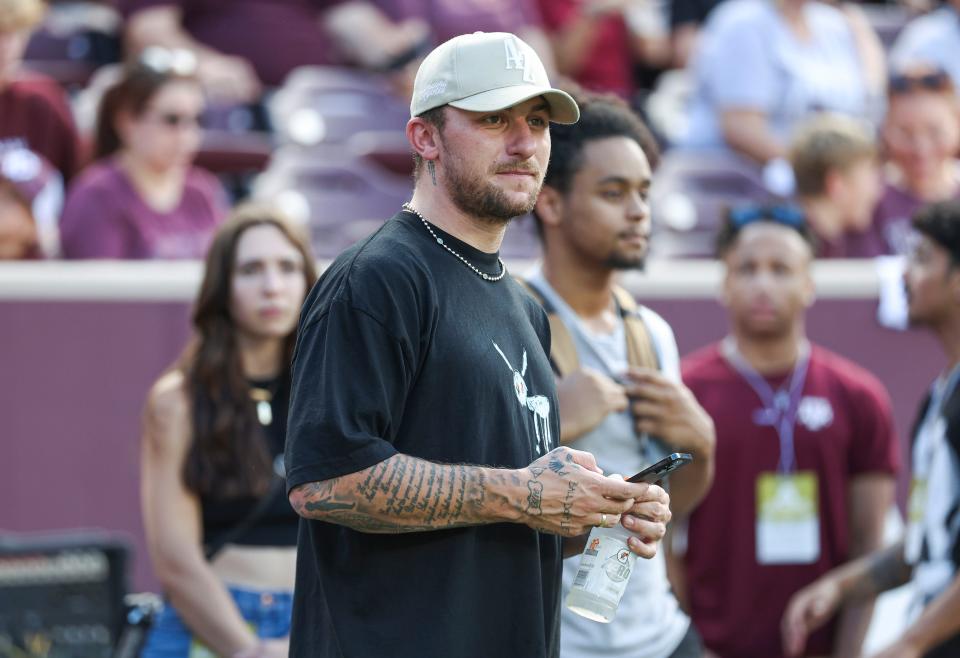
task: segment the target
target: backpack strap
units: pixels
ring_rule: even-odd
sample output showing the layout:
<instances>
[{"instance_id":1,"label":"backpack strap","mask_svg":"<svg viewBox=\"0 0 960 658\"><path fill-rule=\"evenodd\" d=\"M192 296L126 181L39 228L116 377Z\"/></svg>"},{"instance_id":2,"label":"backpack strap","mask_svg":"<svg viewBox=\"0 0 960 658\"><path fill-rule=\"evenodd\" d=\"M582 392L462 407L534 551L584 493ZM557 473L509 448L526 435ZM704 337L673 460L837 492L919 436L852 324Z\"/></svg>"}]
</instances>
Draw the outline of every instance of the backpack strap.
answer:
<instances>
[{"instance_id":1,"label":"backpack strap","mask_svg":"<svg viewBox=\"0 0 960 658\"><path fill-rule=\"evenodd\" d=\"M538 289L532 282L516 277L518 282L543 308L547 315L551 333L550 362L556 374L561 377L565 376L579 368L579 359L575 344L568 328L559 316L554 307L546 298L542 291Z\"/></svg>"},{"instance_id":2,"label":"backpack strap","mask_svg":"<svg viewBox=\"0 0 960 658\"><path fill-rule=\"evenodd\" d=\"M622 287L614 285L613 294L622 318L626 335L628 363L632 366L659 370L661 366L660 359L649 330L632 295ZM563 377L579 368L579 359L575 343L570 331L544 293L531 282L517 277L518 282L543 307L547 315L551 332L551 348L550 358L553 368L558 375Z\"/></svg>"},{"instance_id":3,"label":"backpack strap","mask_svg":"<svg viewBox=\"0 0 960 658\"><path fill-rule=\"evenodd\" d=\"M655 370L660 370L662 363L648 327L641 315L637 303L631 294L622 287L614 285L613 294L623 319L626 338L628 363L632 366L649 368Z\"/></svg>"}]
</instances>

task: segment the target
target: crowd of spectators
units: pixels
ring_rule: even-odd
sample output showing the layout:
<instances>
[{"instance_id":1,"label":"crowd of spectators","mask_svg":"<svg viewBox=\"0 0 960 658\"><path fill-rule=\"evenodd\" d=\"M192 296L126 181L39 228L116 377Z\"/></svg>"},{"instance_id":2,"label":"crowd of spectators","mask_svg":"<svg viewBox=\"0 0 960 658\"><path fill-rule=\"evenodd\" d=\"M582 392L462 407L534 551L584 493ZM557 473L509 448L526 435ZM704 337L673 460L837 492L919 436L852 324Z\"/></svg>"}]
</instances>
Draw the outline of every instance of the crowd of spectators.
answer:
<instances>
[{"instance_id":1,"label":"crowd of spectators","mask_svg":"<svg viewBox=\"0 0 960 658\"><path fill-rule=\"evenodd\" d=\"M0 0L0 142L14 163L0 171L7 208L0 220L0 253L5 258L195 258L203 253L210 232L231 204L257 192L257 175L288 162L279 155L287 133L310 134L296 161L361 161L361 177L375 178L386 161L386 174L401 181L382 201L392 207L407 175L399 124L382 106L406 104L418 62L431 47L457 34L478 30L515 32L534 47L551 73L587 89L618 94L644 114L652 98L673 92L658 84L666 71L685 80L678 131L653 121L668 160L678 154L721 153L754 169L763 196L794 201L808 213L821 241L820 257L860 257L904 253L909 216L925 203L958 197L960 185L956 159L960 145L960 68L960 0L921 12L917 5L868 5L807 0L675 0L669 3L634 0L306 0L260 1L176 0ZM320 107L308 92L296 91L309 119L271 112L271 100L291 90L301 70L346 72ZM302 176L287 183L286 204L306 224L319 221ZM374 130L359 151L343 130L326 131L340 116L363 113ZM211 131L227 136L227 161L211 161L224 186L192 163L196 155L203 166ZM254 165L238 165L229 158L252 133L266 146ZM110 48L90 48L90 38L104 23L83 16L115 14ZM374 219L347 205L324 210L323 225ZM96 121L80 119L83 94L95 97ZM345 244L313 244L320 255L331 256L358 237L355 229ZM382 99L370 101L354 94L364 85L385 91ZM310 182L313 187L346 186L344 176ZM57 58L90 68L81 80ZM711 217L693 216L692 226L716 226ZM873 175L881 176L881 192L875 200ZM103 53L117 53L121 61L105 62ZM842 117L862 127L838 126ZM90 81L108 79L102 91ZM817 116L832 115L818 128ZM50 181L51 166L61 179Z\"/></svg>"}]
</instances>

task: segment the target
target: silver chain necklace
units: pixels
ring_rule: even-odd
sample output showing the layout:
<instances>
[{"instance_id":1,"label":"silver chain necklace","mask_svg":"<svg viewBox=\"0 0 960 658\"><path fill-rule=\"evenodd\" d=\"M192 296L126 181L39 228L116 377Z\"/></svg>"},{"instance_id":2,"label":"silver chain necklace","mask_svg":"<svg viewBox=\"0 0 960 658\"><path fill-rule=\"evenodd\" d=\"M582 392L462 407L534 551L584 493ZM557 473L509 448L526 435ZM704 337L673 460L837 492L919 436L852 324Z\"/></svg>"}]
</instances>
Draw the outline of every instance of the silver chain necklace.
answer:
<instances>
[{"instance_id":1,"label":"silver chain necklace","mask_svg":"<svg viewBox=\"0 0 960 658\"><path fill-rule=\"evenodd\" d=\"M502 259L498 258L498 262L500 266L500 273L495 276L491 276L481 271L459 253L446 244L444 240L436 235L431 226L423 216L419 212L408 203L403 203L402 208L418 217L424 226L437 243L458 259L480 277L486 281L496 282L502 279L506 273L506 269Z\"/></svg>"}]
</instances>

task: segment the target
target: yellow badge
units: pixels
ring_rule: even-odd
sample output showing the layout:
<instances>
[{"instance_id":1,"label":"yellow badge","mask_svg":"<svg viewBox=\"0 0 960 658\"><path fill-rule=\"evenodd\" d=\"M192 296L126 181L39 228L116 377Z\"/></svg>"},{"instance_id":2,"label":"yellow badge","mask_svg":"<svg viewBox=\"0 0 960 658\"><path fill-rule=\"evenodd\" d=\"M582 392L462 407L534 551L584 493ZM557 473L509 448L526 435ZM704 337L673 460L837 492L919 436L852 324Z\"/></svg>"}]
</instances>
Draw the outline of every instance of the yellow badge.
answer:
<instances>
[{"instance_id":1,"label":"yellow badge","mask_svg":"<svg viewBox=\"0 0 960 658\"><path fill-rule=\"evenodd\" d=\"M812 471L802 471L786 475L777 473L762 473L758 478L756 491L757 509L756 536L756 556L759 564L808 564L816 562L820 555L818 485L817 474Z\"/></svg>"},{"instance_id":2,"label":"yellow badge","mask_svg":"<svg viewBox=\"0 0 960 658\"><path fill-rule=\"evenodd\" d=\"M904 555L907 564L916 564L919 560L923 538L923 521L926 508L928 485L927 479L914 477L911 482L910 490L907 507L907 523L905 532Z\"/></svg>"}]
</instances>

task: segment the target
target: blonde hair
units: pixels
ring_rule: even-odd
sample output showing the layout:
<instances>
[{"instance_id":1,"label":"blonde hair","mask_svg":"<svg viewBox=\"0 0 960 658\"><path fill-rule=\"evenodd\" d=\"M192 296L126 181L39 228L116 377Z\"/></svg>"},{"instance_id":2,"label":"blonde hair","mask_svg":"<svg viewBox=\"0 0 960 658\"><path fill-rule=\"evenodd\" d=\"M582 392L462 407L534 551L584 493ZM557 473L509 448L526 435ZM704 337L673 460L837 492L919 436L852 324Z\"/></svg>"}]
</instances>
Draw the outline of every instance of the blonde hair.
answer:
<instances>
[{"instance_id":1,"label":"blonde hair","mask_svg":"<svg viewBox=\"0 0 960 658\"><path fill-rule=\"evenodd\" d=\"M32 28L41 22L46 11L46 3L42 0L0 0L0 32L12 32Z\"/></svg>"},{"instance_id":2,"label":"blonde hair","mask_svg":"<svg viewBox=\"0 0 960 658\"><path fill-rule=\"evenodd\" d=\"M849 117L833 114L821 114L802 124L795 134L790 147L789 159L794 171L797 195L801 197L819 196L825 192L827 174L833 170L845 170L860 161L877 158L878 150L875 135L863 123Z\"/></svg>"}]
</instances>

